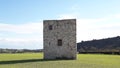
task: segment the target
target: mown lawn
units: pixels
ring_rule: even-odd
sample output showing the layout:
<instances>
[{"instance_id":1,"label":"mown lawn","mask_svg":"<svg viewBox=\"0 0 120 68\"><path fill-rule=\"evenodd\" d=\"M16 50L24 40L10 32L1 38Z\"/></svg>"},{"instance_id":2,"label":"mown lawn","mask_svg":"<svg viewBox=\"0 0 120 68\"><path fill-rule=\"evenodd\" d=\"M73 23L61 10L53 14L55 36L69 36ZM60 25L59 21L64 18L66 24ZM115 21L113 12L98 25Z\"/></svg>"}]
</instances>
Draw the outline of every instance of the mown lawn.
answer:
<instances>
[{"instance_id":1,"label":"mown lawn","mask_svg":"<svg viewBox=\"0 0 120 68\"><path fill-rule=\"evenodd\" d=\"M43 54L41 53L26 53L24 54L0 54L0 68L120 68L120 55L110 55L94 54L78 54L77 56L77 60L43 60Z\"/></svg>"}]
</instances>

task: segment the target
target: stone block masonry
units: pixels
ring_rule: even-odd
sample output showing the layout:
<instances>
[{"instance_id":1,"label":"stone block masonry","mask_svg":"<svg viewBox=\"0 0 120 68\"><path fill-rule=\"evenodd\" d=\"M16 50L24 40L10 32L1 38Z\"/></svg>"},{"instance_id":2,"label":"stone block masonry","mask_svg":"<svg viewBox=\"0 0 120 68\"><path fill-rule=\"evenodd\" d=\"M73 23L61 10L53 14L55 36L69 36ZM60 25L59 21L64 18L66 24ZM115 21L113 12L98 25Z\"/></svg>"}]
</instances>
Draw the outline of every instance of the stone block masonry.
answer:
<instances>
[{"instance_id":1,"label":"stone block masonry","mask_svg":"<svg viewBox=\"0 0 120 68\"><path fill-rule=\"evenodd\" d=\"M44 59L76 59L77 48L76 45L76 19L65 19L63 20L45 20L43 21L44 23L43 32L44 36L43 34L44 41L43 39L44 42L43 45L44 43Z\"/></svg>"}]
</instances>

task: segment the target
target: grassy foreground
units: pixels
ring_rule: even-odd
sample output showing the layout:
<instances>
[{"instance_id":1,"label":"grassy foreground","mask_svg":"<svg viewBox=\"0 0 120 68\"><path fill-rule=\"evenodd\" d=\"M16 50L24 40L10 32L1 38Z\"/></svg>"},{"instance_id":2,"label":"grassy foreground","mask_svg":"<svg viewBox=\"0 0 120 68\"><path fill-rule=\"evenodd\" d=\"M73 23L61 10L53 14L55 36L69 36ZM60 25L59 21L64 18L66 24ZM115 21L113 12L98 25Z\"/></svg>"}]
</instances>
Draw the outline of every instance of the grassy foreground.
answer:
<instances>
[{"instance_id":1,"label":"grassy foreground","mask_svg":"<svg viewBox=\"0 0 120 68\"><path fill-rule=\"evenodd\" d=\"M26 53L24 54L0 54L0 68L120 68L120 55L102 55L100 54L101 55L97 54L78 54L77 56L77 60L43 60L43 54L41 53Z\"/></svg>"}]
</instances>

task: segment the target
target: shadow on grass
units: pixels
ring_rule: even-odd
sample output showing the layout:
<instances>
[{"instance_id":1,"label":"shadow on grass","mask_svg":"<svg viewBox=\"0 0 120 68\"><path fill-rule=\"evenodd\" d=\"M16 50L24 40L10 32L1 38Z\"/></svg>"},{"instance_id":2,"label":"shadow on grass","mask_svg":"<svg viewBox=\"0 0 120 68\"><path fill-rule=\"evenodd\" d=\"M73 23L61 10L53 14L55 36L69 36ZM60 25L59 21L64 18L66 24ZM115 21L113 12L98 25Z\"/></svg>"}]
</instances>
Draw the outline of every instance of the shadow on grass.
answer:
<instances>
[{"instance_id":1,"label":"shadow on grass","mask_svg":"<svg viewBox=\"0 0 120 68\"><path fill-rule=\"evenodd\" d=\"M12 64L21 63L34 62L38 62L51 61L57 61L55 60L51 60L39 59L28 59L26 60L16 60L4 61L0 61L0 65L3 64Z\"/></svg>"},{"instance_id":2,"label":"shadow on grass","mask_svg":"<svg viewBox=\"0 0 120 68\"><path fill-rule=\"evenodd\" d=\"M21 63L34 62L39 62L52 61L56 61L65 60L69 60L67 59L59 59L51 60L39 59L28 59L24 60L16 60L4 61L0 61L0 65L3 64L14 64Z\"/></svg>"}]
</instances>

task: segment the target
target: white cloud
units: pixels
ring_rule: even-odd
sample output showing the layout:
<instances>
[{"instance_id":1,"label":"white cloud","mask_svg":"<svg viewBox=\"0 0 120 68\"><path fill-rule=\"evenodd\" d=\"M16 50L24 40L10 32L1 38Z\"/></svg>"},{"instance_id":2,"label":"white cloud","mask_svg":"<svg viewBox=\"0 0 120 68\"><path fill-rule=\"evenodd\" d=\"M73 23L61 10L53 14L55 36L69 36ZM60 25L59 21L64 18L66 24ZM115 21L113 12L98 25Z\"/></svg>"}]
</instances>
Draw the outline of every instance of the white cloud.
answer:
<instances>
[{"instance_id":1,"label":"white cloud","mask_svg":"<svg viewBox=\"0 0 120 68\"><path fill-rule=\"evenodd\" d=\"M115 14L110 16L109 18L114 19L112 18L120 19L120 12L119 14Z\"/></svg>"},{"instance_id":2,"label":"white cloud","mask_svg":"<svg viewBox=\"0 0 120 68\"><path fill-rule=\"evenodd\" d=\"M42 24L44 23L33 23L21 24L17 25L13 24L6 24L0 23L0 31L5 31L19 33L24 33L22 34L27 33L27 34L32 33L41 33L42 29L43 29L43 25Z\"/></svg>"},{"instance_id":3,"label":"white cloud","mask_svg":"<svg viewBox=\"0 0 120 68\"><path fill-rule=\"evenodd\" d=\"M70 7L70 10L75 11L75 12L80 10L80 6L78 4L74 4L74 5Z\"/></svg>"},{"instance_id":4,"label":"white cloud","mask_svg":"<svg viewBox=\"0 0 120 68\"><path fill-rule=\"evenodd\" d=\"M36 40L30 39L32 40L28 39L17 39L11 38L13 39L8 38L10 39L1 39L0 42L0 48L12 48L17 49L15 48L20 49L42 49L44 47L42 46L43 44L41 41L43 40L37 39L38 40L34 39Z\"/></svg>"},{"instance_id":5,"label":"white cloud","mask_svg":"<svg viewBox=\"0 0 120 68\"><path fill-rule=\"evenodd\" d=\"M20 24L14 25L16 24L6 24L0 23L0 33L1 31L0 40L0 48L28 48L32 49L39 48L37 49L43 48L43 23L41 22L37 23L32 23ZM5 32L9 33L7 34L3 33ZM9 35L11 33L14 35Z\"/></svg>"},{"instance_id":6,"label":"white cloud","mask_svg":"<svg viewBox=\"0 0 120 68\"><path fill-rule=\"evenodd\" d=\"M106 20L104 17L104 20L98 20L96 21L95 19L94 23L91 21L87 22L89 23L84 24L80 24L80 22L77 23L79 23L78 26L80 26L76 28L78 28L78 30L77 34L80 34L76 37L78 37L78 41L82 40L86 40L99 39L103 38L112 37L120 35L120 30L119 32L120 28L120 23L118 22L109 22L109 21L114 19L110 19L106 18ZM103 22L105 23L102 23Z\"/></svg>"},{"instance_id":7,"label":"white cloud","mask_svg":"<svg viewBox=\"0 0 120 68\"><path fill-rule=\"evenodd\" d=\"M82 40L86 40L99 39L103 38L112 37L120 35L120 30L119 32L120 28L120 14L115 14L110 16L102 17L104 18L90 19L83 19L78 17L80 16L77 16L77 15L73 13L74 14L65 14L59 17L60 18L65 18L63 19L71 18L75 18L76 16L77 20L77 42L80 42ZM117 22L116 20L117 18Z\"/></svg>"},{"instance_id":8,"label":"white cloud","mask_svg":"<svg viewBox=\"0 0 120 68\"><path fill-rule=\"evenodd\" d=\"M77 14L73 13L74 14L70 13L72 14L62 14L58 16L58 19L70 19L75 18L76 19L78 17Z\"/></svg>"},{"instance_id":9,"label":"white cloud","mask_svg":"<svg viewBox=\"0 0 120 68\"><path fill-rule=\"evenodd\" d=\"M115 15L115 17L120 19L120 14L116 14L118 15Z\"/></svg>"},{"instance_id":10,"label":"white cloud","mask_svg":"<svg viewBox=\"0 0 120 68\"><path fill-rule=\"evenodd\" d=\"M41 49L43 48L43 39L41 38L33 38L35 39L31 38L3 38L5 39L0 39L0 48L15 48L22 49L26 48L29 49L27 48L32 49L38 49L36 48Z\"/></svg>"},{"instance_id":11,"label":"white cloud","mask_svg":"<svg viewBox=\"0 0 120 68\"><path fill-rule=\"evenodd\" d=\"M58 19L73 19L74 18L75 19L79 17L81 15L79 14L80 6L78 4L74 4L76 5L72 5L69 9L69 12L61 14L58 15Z\"/></svg>"}]
</instances>

